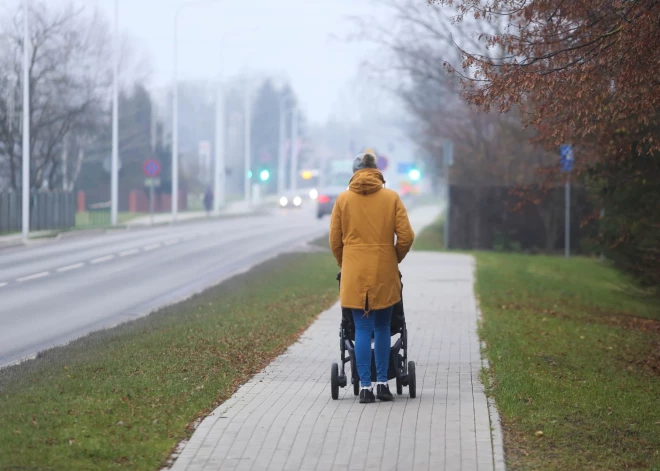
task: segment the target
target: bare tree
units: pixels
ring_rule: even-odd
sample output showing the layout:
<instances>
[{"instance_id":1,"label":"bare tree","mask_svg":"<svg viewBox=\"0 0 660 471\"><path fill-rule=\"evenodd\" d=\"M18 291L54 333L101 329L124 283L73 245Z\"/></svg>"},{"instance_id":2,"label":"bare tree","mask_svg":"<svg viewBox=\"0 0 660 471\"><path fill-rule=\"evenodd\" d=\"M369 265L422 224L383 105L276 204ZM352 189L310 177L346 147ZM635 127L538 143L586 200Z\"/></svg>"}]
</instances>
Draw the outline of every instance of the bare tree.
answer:
<instances>
[{"instance_id":1,"label":"bare tree","mask_svg":"<svg viewBox=\"0 0 660 471\"><path fill-rule=\"evenodd\" d=\"M109 57L110 51L109 31L106 22L96 13L89 14L71 5L61 8L50 8L43 2L33 4L30 14L30 51L29 64L30 108L30 144L31 160L30 187L39 189L70 188L75 181L84 155L83 147L103 120L103 104L107 100L110 83ZM0 168L6 171L7 186L16 190L20 185L21 128L18 124L22 111L20 104L23 40L21 28L23 13L18 13L12 18L6 19L0 27L8 45L0 53L0 77L8 77L13 85L8 93L0 94L0 160L3 164ZM17 105L15 114L11 108L12 104Z\"/></svg>"},{"instance_id":2,"label":"bare tree","mask_svg":"<svg viewBox=\"0 0 660 471\"><path fill-rule=\"evenodd\" d=\"M392 14L393 22L385 24L376 20L356 19L359 27L357 39L370 41L380 47L384 54L371 60L365 70L369 70L394 93L401 97L416 120L413 137L431 158L430 165L440 174L442 167L442 144L445 139L453 140L456 154L455 165L452 169L452 182L458 184L511 186L538 182L537 170L554 159L547 151L531 142L536 132L522 127L518 109L502 114L481 112L471 108L461 98L463 87L470 86L469 81L461 82L456 74L449 73L449 70L461 70L463 77L470 77L471 69L463 68L461 50L467 48L478 50L486 57L498 55L498 48L486 48L479 40L479 35L493 35L500 26L496 23L479 23L475 25L456 23L455 16L460 12L414 0L379 0Z\"/></svg>"}]
</instances>

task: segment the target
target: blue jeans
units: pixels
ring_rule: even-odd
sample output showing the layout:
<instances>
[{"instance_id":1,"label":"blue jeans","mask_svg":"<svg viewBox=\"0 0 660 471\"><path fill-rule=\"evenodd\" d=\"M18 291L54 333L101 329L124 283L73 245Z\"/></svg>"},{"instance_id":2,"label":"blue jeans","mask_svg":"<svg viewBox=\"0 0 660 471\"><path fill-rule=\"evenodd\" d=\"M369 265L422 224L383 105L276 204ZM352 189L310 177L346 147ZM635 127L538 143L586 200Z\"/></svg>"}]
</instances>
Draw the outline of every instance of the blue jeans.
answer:
<instances>
[{"instance_id":1,"label":"blue jeans","mask_svg":"<svg viewBox=\"0 0 660 471\"><path fill-rule=\"evenodd\" d=\"M393 307L370 311L369 316L364 316L364 310L352 310L356 330L355 337L355 353L358 373L360 378L361 387L369 387L371 383L371 343L372 333L374 333L374 352L377 375L377 382L388 382L388 368L390 349L390 326Z\"/></svg>"}]
</instances>

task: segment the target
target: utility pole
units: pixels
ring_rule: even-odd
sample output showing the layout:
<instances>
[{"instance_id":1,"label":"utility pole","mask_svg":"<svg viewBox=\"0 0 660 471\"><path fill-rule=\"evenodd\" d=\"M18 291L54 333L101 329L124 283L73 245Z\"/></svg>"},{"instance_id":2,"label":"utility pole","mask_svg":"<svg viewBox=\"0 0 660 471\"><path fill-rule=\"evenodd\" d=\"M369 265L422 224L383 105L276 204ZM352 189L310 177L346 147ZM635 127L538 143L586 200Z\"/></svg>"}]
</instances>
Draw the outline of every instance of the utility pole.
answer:
<instances>
[{"instance_id":1,"label":"utility pole","mask_svg":"<svg viewBox=\"0 0 660 471\"><path fill-rule=\"evenodd\" d=\"M574 159L572 145L562 145L560 148L560 167L563 173L568 173L565 184L565 257L570 258L570 173L573 167Z\"/></svg>"},{"instance_id":2,"label":"utility pole","mask_svg":"<svg viewBox=\"0 0 660 471\"><path fill-rule=\"evenodd\" d=\"M568 258L570 257L570 194L570 177L567 177L565 184L565 257Z\"/></svg>"}]
</instances>

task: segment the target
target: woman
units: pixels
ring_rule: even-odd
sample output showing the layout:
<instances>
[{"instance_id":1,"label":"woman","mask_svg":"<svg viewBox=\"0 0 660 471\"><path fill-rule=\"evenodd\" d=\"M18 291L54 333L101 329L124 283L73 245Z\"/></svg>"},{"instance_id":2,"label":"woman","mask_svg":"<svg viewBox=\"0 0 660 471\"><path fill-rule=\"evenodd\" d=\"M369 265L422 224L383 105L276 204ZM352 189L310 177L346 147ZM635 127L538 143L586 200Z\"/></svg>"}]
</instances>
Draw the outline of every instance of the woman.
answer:
<instances>
[{"instance_id":1,"label":"woman","mask_svg":"<svg viewBox=\"0 0 660 471\"><path fill-rule=\"evenodd\" d=\"M341 306L352 309L356 329L355 342L355 354L360 383L360 403L373 403L376 397L384 402L394 400L388 385L388 368L390 345L390 325L393 306L401 300L401 284L398 267L412 246L414 235L404 206L396 192L385 188L383 175L377 169L375 156L369 153L358 155L353 164L353 175L348 190L339 195L333 208L329 238L332 251L342 272L340 291ZM374 333L374 351L377 374L376 393L374 397L371 379L371 340Z\"/></svg>"}]
</instances>

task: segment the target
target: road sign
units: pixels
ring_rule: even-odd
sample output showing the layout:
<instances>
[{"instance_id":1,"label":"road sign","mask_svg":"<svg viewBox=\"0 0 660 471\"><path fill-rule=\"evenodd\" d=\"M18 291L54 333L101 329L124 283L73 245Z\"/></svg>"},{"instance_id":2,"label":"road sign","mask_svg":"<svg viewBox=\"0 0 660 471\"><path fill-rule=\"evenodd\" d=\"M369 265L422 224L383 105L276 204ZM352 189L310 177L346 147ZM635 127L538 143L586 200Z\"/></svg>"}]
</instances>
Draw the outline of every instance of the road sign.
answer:
<instances>
[{"instance_id":1,"label":"road sign","mask_svg":"<svg viewBox=\"0 0 660 471\"><path fill-rule=\"evenodd\" d=\"M157 177L160 173L161 169L161 165L159 161L155 159L151 158L146 161L143 165L143 171L146 177L153 178Z\"/></svg>"},{"instance_id":2,"label":"road sign","mask_svg":"<svg viewBox=\"0 0 660 471\"><path fill-rule=\"evenodd\" d=\"M574 161L573 154L572 145L561 145L560 148L560 167L563 172L569 172L572 170Z\"/></svg>"},{"instance_id":3,"label":"road sign","mask_svg":"<svg viewBox=\"0 0 660 471\"><path fill-rule=\"evenodd\" d=\"M384 171L387 169L388 165L388 161L387 157L381 155L377 157L377 166L379 170Z\"/></svg>"},{"instance_id":4,"label":"road sign","mask_svg":"<svg viewBox=\"0 0 660 471\"><path fill-rule=\"evenodd\" d=\"M161 182L160 178L145 178L144 182L144 186L147 187L160 187L161 183Z\"/></svg>"}]
</instances>

